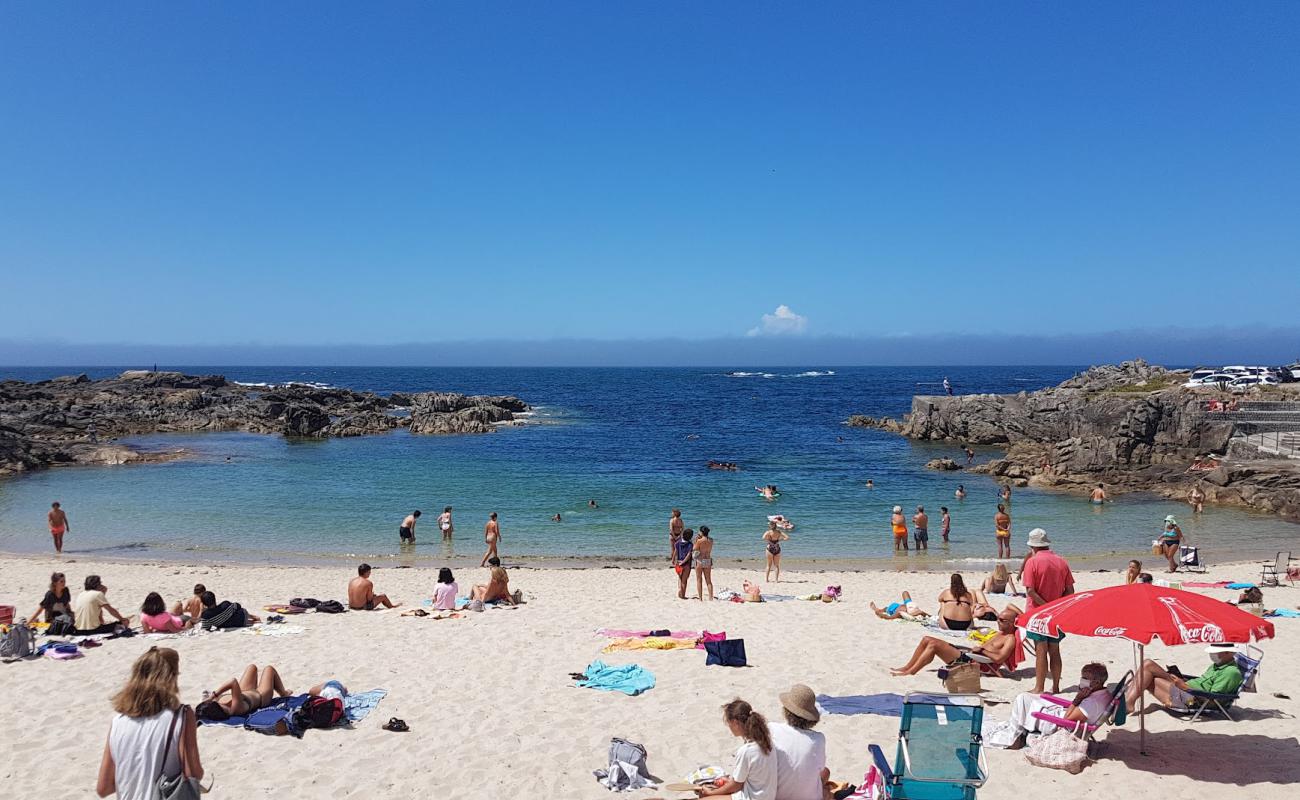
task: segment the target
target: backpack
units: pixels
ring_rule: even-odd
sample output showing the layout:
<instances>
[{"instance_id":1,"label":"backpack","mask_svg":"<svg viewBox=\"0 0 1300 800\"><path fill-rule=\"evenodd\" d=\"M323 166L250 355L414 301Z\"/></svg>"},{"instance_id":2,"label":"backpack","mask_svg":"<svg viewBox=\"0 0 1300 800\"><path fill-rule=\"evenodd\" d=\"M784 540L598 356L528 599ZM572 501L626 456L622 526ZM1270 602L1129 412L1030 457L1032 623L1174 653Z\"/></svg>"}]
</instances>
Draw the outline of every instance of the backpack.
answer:
<instances>
[{"instance_id":1,"label":"backpack","mask_svg":"<svg viewBox=\"0 0 1300 800\"><path fill-rule=\"evenodd\" d=\"M704 648L706 652L706 665L718 665L732 667L742 667L747 666L746 652L743 639L731 639L718 641L704 641Z\"/></svg>"},{"instance_id":2,"label":"backpack","mask_svg":"<svg viewBox=\"0 0 1300 800\"><path fill-rule=\"evenodd\" d=\"M57 615L46 631L47 636L53 637L74 635L75 631L75 625L72 618L66 615Z\"/></svg>"},{"instance_id":3,"label":"backpack","mask_svg":"<svg viewBox=\"0 0 1300 800\"><path fill-rule=\"evenodd\" d=\"M593 772L599 782L607 788L616 791L623 791L652 786L655 779L650 774L646 763L647 751L643 745L619 738L612 738L609 747L607 768Z\"/></svg>"},{"instance_id":4,"label":"backpack","mask_svg":"<svg viewBox=\"0 0 1300 800\"><path fill-rule=\"evenodd\" d=\"M295 598L290 600L289 605L301 608L317 608L321 603L321 601L311 598Z\"/></svg>"},{"instance_id":5,"label":"backpack","mask_svg":"<svg viewBox=\"0 0 1300 800\"><path fill-rule=\"evenodd\" d=\"M34 650L33 645L34 639L32 631L26 624L27 620L23 619L9 626L9 630L0 641L0 657L7 658L26 658L31 656Z\"/></svg>"},{"instance_id":6,"label":"backpack","mask_svg":"<svg viewBox=\"0 0 1300 800\"><path fill-rule=\"evenodd\" d=\"M330 600L319 602L315 607L316 613L342 613L346 611L343 605L338 600Z\"/></svg>"},{"instance_id":7,"label":"backpack","mask_svg":"<svg viewBox=\"0 0 1300 800\"><path fill-rule=\"evenodd\" d=\"M337 698L310 697L294 714L294 724L301 729L314 728L329 728L339 724L343 717L343 701Z\"/></svg>"}]
</instances>

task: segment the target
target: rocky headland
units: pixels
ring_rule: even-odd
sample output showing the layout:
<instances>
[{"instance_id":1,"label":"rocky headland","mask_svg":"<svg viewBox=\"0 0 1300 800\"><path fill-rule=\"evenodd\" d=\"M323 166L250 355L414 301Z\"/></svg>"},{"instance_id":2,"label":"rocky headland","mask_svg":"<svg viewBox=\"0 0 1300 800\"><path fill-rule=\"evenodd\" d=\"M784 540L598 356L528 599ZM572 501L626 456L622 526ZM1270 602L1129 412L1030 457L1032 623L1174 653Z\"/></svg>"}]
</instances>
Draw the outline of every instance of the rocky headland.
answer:
<instances>
[{"instance_id":1,"label":"rocky headland","mask_svg":"<svg viewBox=\"0 0 1300 800\"><path fill-rule=\"evenodd\" d=\"M264 387L243 385L217 375L196 376L173 372L131 371L114 378L91 380L82 374L33 383L12 380L0 382L0 476L65 464L113 464L171 459L175 454L140 451L115 441L125 436L165 432L238 431L304 437L340 437L379 434L404 426L418 434L462 434L490 432L500 425L516 422L515 414L529 410L527 404L515 396L473 396L442 392L396 393L386 396L344 389L291 384Z\"/></svg>"},{"instance_id":2,"label":"rocky headland","mask_svg":"<svg viewBox=\"0 0 1300 800\"><path fill-rule=\"evenodd\" d=\"M1188 374L1137 361L1092 368L1055 387L1010 395L917 396L903 420L854 416L847 424L886 430L912 439L1005 447L1004 456L970 468L1020 486L1030 485L1086 493L1102 482L1108 492L1145 491L1184 500L1197 484L1206 493L1206 502L1249 507L1300 522L1300 460L1262 457L1246 445L1231 414L1207 414L1207 403L1218 392L1181 387ZM935 463L932 468L951 469L953 465ZM1278 399L1300 399L1292 392Z\"/></svg>"}]
</instances>

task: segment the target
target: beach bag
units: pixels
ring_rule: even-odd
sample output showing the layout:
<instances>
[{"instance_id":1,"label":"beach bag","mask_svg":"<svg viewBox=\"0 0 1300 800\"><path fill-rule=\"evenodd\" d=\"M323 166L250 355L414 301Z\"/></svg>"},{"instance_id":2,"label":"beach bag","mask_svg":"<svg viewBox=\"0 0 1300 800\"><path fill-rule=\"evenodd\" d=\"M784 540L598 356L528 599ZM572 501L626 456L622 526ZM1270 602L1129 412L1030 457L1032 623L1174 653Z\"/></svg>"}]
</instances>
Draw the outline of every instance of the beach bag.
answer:
<instances>
[{"instance_id":1,"label":"beach bag","mask_svg":"<svg viewBox=\"0 0 1300 800\"><path fill-rule=\"evenodd\" d=\"M337 698L311 697L295 712L295 723L300 729L315 728L329 728L338 725L344 714L342 700Z\"/></svg>"},{"instance_id":2,"label":"beach bag","mask_svg":"<svg viewBox=\"0 0 1300 800\"><path fill-rule=\"evenodd\" d=\"M475 599L470 601L468 608L471 612L483 612L485 608L484 601L480 599Z\"/></svg>"},{"instance_id":3,"label":"beach bag","mask_svg":"<svg viewBox=\"0 0 1300 800\"><path fill-rule=\"evenodd\" d=\"M169 778L162 773L165 768L166 758L178 721L185 718L189 712L189 706L182 706L173 716L163 751L164 757L161 761L156 786L160 800L198 800L202 791L199 779L186 777L184 767L178 776ZM184 758L182 753L181 761L183 765Z\"/></svg>"},{"instance_id":4,"label":"beach bag","mask_svg":"<svg viewBox=\"0 0 1300 800\"><path fill-rule=\"evenodd\" d=\"M0 642L0 657L7 658L26 658L32 655L34 649L33 644L34 637L31 629L22 620L11 625Z\"/></svg>"},{"instance_id":5,"label":"beach bag","mask_svg":"<svg viewBox=\"0 0 1300 800\"><path fill-rule=\"evenodd\" d=\"M647 752L643 745L616 737L611 739L608 752L608 765L606 769L594 771L595 775L601 784L613 791L628 791L654 785L654 778L650 775L646 762Z\"/></svg>"},{"instance_id":6,"label":"beach bag","mask_svg":"<svg viewBox=\"0 0 1300 800\"><path fill-rule=\"evenodd\" d=\"M747 661L744 643L744 639L728 639L728 640L704 642L704 647L706 654L706 665L717 665L733 667L742 667L747 666Z\"/></svg>"},{"instance_id":7,"label":"beach bag","mask_svg":"<svg viewBox=\"0 0 1300 800\"><path fill-rule=\"evenodd\" d=\"M75 625L73 620L70 616L64 615L57 615L46 631L46 635L53 637L74 635L75 631Z\"/></svg>"},{"instance_id":8,"label":"beach bag","mask_svg":"<svg viewBox=\"0 0 1300 800\"><path fill-rule=\"evenodd\" d=\"M9 605L0 605L0 624L7 625L13 623L16 610L15 606Z\"/></svg>"},{"instance_id":9,"label":"beach bag","mask_svg":"<svg viewBox=\"0 0 1300 800\"><path fill-rule=\"evenodd\" d=\"M289 605L292 606L302 608L317 608L322 602L313 598L295 598L290 600Z\"/></svg>"},{"instance_id":10,"label":"beach bag","mask_svg":"<svg viewBox=\"0 0 1300 800\"><path fill-rule=\"evenodd\" d=\"M1151 548L1152 555L1163 555L1163 549L1159 540L1153 540Z\"/></svg>"},{"instance_id":11,"label":"beach bag","mask_svg":"<svg viewBox=\"0 0 1300 800\"><path fill-rule=\"evenodd\" d=\"M245 718L244 725L245 729L268 735L275 736L290 734L301 737L301 730L297 728L292 719L294 711L279 705L256 710Z\"/></svg>"},{"instance_id":12,"label":"beach bag","mask_svg":"<svg viewBox=\"0 0 1300 800\"><path fill-rule=\"evenodd\" d=\"M981 691L980 668L978 664L968 661L956 662L947 668L946 675L941 675L946 691L950 693L965 694L977 693Z\"/></svg>"},{"instance_id":13,"label":"beach bag","mask_svg":"<svg viewBox=\"0 0 1300 800\"><path fill-rule=\"evenodd\" d=\"M1075 736L1066 729L1058 728L1049 734L1038 737L1024 750L1027 761L1037 766L1064 770L1073 774L1079 773L1087 760L1088 741Z\"/></svg>"},{"instance_id":14,"label":"beach bag","mask_svg":"<svg viewBox=\"0 0 1300 800\"><path fill-rule=\"evenodd\" d=\"M342 603L336 600L329 600L318 603L315 608L317 613L342 613L346 611Z\"/></svg>"}]
</instances>

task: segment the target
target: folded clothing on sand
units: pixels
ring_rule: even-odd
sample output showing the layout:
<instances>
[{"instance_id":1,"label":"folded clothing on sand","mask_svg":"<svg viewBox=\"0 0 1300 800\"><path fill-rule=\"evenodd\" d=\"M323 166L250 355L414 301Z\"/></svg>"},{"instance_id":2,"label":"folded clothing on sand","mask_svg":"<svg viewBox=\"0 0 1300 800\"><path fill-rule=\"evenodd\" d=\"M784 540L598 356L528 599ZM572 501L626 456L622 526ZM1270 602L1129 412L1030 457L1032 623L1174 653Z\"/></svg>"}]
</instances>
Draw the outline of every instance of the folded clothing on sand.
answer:
<instances>
[{"instance_id":1,"label":"folded clothing on sand","mask_svg":"<svg viewBox=\"0 0 1300 800\"><path fill-rule=\"evenodd\" d=\"M584 677L576 682L575 686L600 690L621 692L633 697L655 687L655 679L652 673L638 665L608 665L599 660L590 663L584 671Z\"/></svg>"}]
</instances>

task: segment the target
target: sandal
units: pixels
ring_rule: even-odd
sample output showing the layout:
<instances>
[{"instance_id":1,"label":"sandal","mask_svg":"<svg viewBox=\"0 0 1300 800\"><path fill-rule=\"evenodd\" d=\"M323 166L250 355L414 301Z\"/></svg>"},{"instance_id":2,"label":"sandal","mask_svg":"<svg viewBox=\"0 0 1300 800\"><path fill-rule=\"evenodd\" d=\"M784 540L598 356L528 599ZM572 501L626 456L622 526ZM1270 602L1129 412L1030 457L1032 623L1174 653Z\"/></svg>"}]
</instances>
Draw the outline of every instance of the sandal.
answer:
<instances>
[{"instance_id":1,"label":"sandal","mask_svg":"<svg viewBox=\"0 0 1300 800\"><path fill-rule=\"evenodd\" d=\"M405 722L399 718L393 717L383 727L384 730L395 732L404 732L409 731L409 728Z\"/></svg>"}]
</instances>

